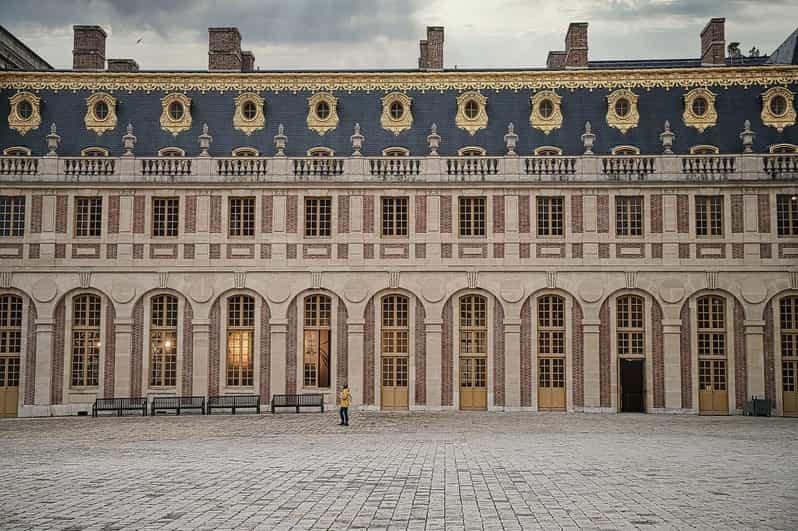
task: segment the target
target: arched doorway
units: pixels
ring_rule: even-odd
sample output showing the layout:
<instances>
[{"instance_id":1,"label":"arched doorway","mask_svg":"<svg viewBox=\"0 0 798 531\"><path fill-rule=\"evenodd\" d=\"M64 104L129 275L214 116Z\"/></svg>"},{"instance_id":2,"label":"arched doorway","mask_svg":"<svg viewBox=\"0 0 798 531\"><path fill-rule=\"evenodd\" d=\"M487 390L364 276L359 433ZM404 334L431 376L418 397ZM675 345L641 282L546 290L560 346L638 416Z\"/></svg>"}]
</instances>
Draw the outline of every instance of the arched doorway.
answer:
<instances>
[{"instance_id":1,"label":"arched doorway","mask_svg":"<svg viewBox=\"0 0 798 531\"><path fill-rule=\"evenodd\" d=\"M461 297L459 301L459 356L460 364L459 368L460 382L459 401L461 410L487 410L487 351L488 339L487 316L487 299L481 295L469 294Z\"/></svg>"},{"instance_id":2,"label":"arched doorway","mask_svg":"<svg viewBox=\"0 0 798 531\"><path fill-rule=\"evenodd\" d=\"M22 324L23 302L21 297L11 294L0 295L0 416L13 417L17 415L19 399L20 367L20 361L22 346Z\"/></svg>"},{"instance_id":3,"label":"arched doorway","mask_svg":"<svg viewBox=\"0 0 798 531\"><path fill-rule=\"evenodd\" d=\"M566 356L565 347L565 299L557 295L542 295L537 302L537 342L538 364L538 409L542 411L566 411L565 360Z\"/></svg>"},{"instance_id":4,"label":"arched doorway","mask_svg":"<svg viewBox=\"0 0 798 531\"><path fill-rule=\"evenodd\" d=\"M798 389L797 385L798 379L798 297L792 296L781 299L779 303L780 333L780 344L782 364L782 389L783 411L784 416L798 417Z\"/></svg>"},{"instance_id":5,"label":"arched doorway","mask_svg":"<svg viewBox=\"0 0 798 531\"><path fill-rule=\"evenodd\" d=\"M409 370L409 301L406 296L395 294L390 294L382 297L382 316L380 346L381 360L381 406L383 410L408 410L409 400L408 380Z\"/></svg>"},{"instance_id":6,"label":"arched doorway","mask_svg":"<svg viewBox=\"0 0 798 531\"><path fill-rule=\"evenodd\" d=\"M644 299L637 295L625 295L618 298L616 302L616 335L618 360L618 390L620 401L620 411L642 413L646 412L646 381L645 362L646 358L645 335L645 309Z\"/></svg>"},{"instance_id":7,"label":"arched doorway","mask_svg":"<svg viewBox=\"0 0 798 531\"><path fill-rule=\"evenodd\" d=\"M727 415L729 410L728 399L727 357L728 347L726 324L726 302L724 298L716 295L707 295L697 299L696 308L699 402L699 413L709 415Z\"/></svg>"}]
</instances>

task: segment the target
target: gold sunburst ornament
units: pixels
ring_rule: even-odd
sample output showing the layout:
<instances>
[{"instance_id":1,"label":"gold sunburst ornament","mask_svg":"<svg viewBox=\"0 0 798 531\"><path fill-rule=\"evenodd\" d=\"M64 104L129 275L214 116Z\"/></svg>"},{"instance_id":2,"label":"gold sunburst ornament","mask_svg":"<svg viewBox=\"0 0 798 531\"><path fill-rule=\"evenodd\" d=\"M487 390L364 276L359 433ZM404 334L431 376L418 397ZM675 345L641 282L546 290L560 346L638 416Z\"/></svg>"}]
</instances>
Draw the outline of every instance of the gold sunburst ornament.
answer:
<instances>
[{"instance_id":1,"label":"gold sunburst ornament","mask_svg":"<svg viewBox=\"0 0 798 531\"><path fill-rule=\"evenodd\" d=\"M624 134L631 128L637 127L639 120L639 115L637 106L638 96L628 89L618 89L610 94L607 98L607 110L606 121L609 126L617 128Z\"/></svg>"},{"instance_id":2,"label":"gold sunburst ornament","mask_svg":"<svg viewBox=\"0 0 798 531\"><path fill-rule=\"evenodd\" d=\"M162 113L160 119L161 128L171 133L176 136L183 131L189 130L192 124L191 109L191 99L183 93L171 93L161 99L162 109Z\"/></svg>"},{"instance_id":3,"label":"gold sunburst ornament","mask_svg":"<svg viewBox=\"0 0 798 531\"><path fill-rule=\"evenodd\" d=\"M382 104L382 112L380 120L382 127L398 136L403 131L412 128L413 118L411 108L412 98L403 93L396 92L385 95L381 100Z\"/></svg>"},{"instance_id":4,"label":"gold sunburst ornament","mask_svg":"<svg viewBox=\"0 0 798 531\"><path fill-rule=\"evenodd\" d=\"M265 128L264 98L255 93L250 92L241 94L234 99L235 107L233 121L234 128L243 132L249 136L255 131Z\"/></svg>"},{"instance_id":5,"label":"gold sunburst ornament","mask_svg":"<svg viewBox=\"0 0 798 531\"><path fill-rule=\"evenodd\" d=\"M762 94L762 106L761 117L763 124L777 129L779 133L783 132L784 128L794 125L796 121L796 113L794 103L795 93L785 87L779 86L770 88Z\"/></svg>"},{"instance_id":6,"label":"gold sunburst ornament","mask_svg":"<svg viewBox=\"0 0 798 531\"><path fill-rule=\"evenodd\" d=\"M715 106L716 95L706 88L697 88L688 92L684 97L684 102L683 121L686 126L696 128L701 134L707 129L716 125L718 115Z\"/></svg>"},{"instance_id":7,"label":"gold sunburst ornament","mask_svg":"<svg viewBox=\"0 0 798 531\"><path fill-rule=\"evenodd\" d=\"M532 127L541 130L547 135L552 131L562 126L563 118L561 110L561 102L562 98L553 91L548 90L538 92L530 98L532 109L529 120Z\"/></svg>"},{"instance_id":8,"label":"gold sunburst ornament","mask_svg":"<svg viewBox=\"0 0 798 531\"><path fill-rule=\"evenodd\" d=\"M16 130L23 136L28 132L36 129L41 125L40 98L28 92L19 92L10 98L10 112L8 118L9 128Z\"/></svg>"},{"instance_id":9,"label":"gold sunburst ornament","mask_svg":"<svg viewBox=\"0 0 798 531\"><path fill-rule=\"evenodd\" d=\"M101 92L93 94L86 99L87 105L86 113L84 120L87 130L93 131L99 136L108 131L115 129L117 124L117 117L116 108L117 100L109 94Z\"/></svg>"},{"instance_id":10,"label":"gold sunburst ornament","mask_svg":"<svg viewBox=\"0 0 798 531\"><path fill-rule=\"evenodd\" d=\"M455 118L456 126L469 132L472 136L479 130L487 127L488 123L488 116L486 110L487 97L483 96L479 92L471 91L462 94L456 98L458 110Z\"/></svg>"}]
</instances>

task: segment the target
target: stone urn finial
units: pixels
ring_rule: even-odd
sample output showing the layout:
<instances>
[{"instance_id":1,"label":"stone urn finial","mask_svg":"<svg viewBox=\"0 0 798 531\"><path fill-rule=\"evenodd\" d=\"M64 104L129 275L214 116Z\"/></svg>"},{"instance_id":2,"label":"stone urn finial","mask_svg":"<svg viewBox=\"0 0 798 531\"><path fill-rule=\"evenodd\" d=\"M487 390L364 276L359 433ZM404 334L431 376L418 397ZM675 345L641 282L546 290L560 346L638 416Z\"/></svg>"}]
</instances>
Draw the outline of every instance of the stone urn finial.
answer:
<instances>
[{"instance_id":1,"label":"stone urn finial","mask_svg":"<svg viewBox=\"0 0 798 531\"><path fill-rule=\"evenodd\" d=\"M278 133L274 137L274 143L277 150L275 156L278 157L285 157L285 152L284 152L287 142L287 138L284 127L281 122L278 126Z\"/></svg>"},{"instance_id":2,"label":"stone urn finial","mask_svg":"<svg viewBox=\"0 0 798 531\"><path fill-rule=\"evenodd\" d=\"M507 155L512 156L517 155L516 151L515 151L517 144L519 136L514 132L514 125L511 121L508 125L507 133L504 135L504 139L506 146L507 151Z\"/></svg>"},{"instance_id":3,"label":"stone urn finial","mask_svg":"<svg viewBox=\"0 0 798 531\"><path fill-rule=\"evenodd\" d=\"M739 135L743 145L743 153L753 153L753 146L756 134L751 128L751 121L746 119L744 123L744 129Z\"/></svg>"},{"instance_id":4,"label":"stone urn finial","mask_svg":"<svg viewBox=\"0 0 798 531\"><path fill-rule=\"evenodd\" d=\"M198 136L198 141L201 151L199 157L208 157L209 153L208 151L213 138L209 133L208 125L205 123L202 128L202 134Z\"/></svg>"},{"instance_id":5,"label":"stone urn finial","mask_svg":"<svg viewBox=\"0 0 798 531\"><path fill-rule=\"evenodd\" d=\"M584 155L592 155L594 154L592 150L596 136L592 131L591 123L588 120L585 124L585 132L581 136L584 148Z\"/></svg>"},{"instance_id":6,"label":"stone urn finial","mask_svg":"<svg viewBox=\"0 0 798 531\"><path fill-rule=\"evenodd\" d=\"M670 122L666 120L664 126L664 131L660 134L660 138L663 148L663 154L669 155L673 154L672 148L674 139L676 135L671 130Z\"/></svg>"},{"instance_id":7,"label":"stone urn finial","mask_svg":"<svg viewBox=\"0 0 798 531\"><path fill-rule=\"evenodd\" d=\"M440 145L441 140L441 136L437 132L437 126L434 122L431 126L431 133L427 137L428 144L430 151L429 156L438 156L438 149Z\"/></svg>"},{"instance_id":8,"label":"stone urn finial","mask_svg":"<svg viewBox=\"0 0 798 531\"><path fill-rule=\"evenodd\" d=\"M132 124L128 123L126 130L126 134L122 138L125 151L123 156L128 157L132 157L134 148L137 141L137 137L133 133L134 130Z\"/></svg>"},{"instance_id":9,"label":"stone urn finial","mask_svg":"<svg viewBox=\"0 0 798 531\"><path fill-rule=\"evenodd\" d=\"M57 128L55 123L52 123L50 130L50 132L46 137L47 144L48 150L47 156L57 156L57 151L60 141L60 137L57 133Z\"/></svg>"},{"instance_id":10,"label":"stone urn finial","mask_svg":"<svg viewBox=\"0 0 798 531\"><path fill-rule=\"evenodd\" d=\"M352 145L353 150L352 155L354 157L358 157L362 156L361 149L364 141L364 137L360 131L360 127L359 123L355 123L354 130L354 134L350 138Z\"/></svg>"}]
</instances>

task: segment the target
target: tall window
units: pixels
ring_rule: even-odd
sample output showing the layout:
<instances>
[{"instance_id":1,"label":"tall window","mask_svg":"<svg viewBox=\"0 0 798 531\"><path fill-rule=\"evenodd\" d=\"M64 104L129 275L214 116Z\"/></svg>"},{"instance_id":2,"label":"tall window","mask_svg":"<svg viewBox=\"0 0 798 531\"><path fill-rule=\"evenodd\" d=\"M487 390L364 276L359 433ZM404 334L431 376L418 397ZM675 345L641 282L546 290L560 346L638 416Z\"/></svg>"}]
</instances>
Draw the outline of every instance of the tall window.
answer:
<instances>
[{"instance_id":1,"label":"tall window","mask_svg":"<svg viewBox=\"0 0 798 531\"><path fill-rule=\"evenodd\" d=\"M153 228L152 232L154 237L170 237L178 235L178 226L179 202L178 198L153 198L152 226Z\"/></svg>"},{"instance_id":2,"label":"tall window","mask_svg":"<svg viewBox=\"0 0 798 531\"><path fill-rule=\"evenodd\" d=\"M227 353L226 386L253 386L253 363L255 308L254 298L246 295L235 295L228 298L227 333Z\"/></svg>"},{"instance_id":3,"label":"tall window","mask_svg":"<svg viewBox=\"0 0 798 531\"><path fill-rule=\"evenodd\" d=\"M723 200L723 196L696 196L696 234L699 236L722 236L723 232L723 225L722 221L723 215L723 210L722 206Z\"/></svg>"},{"instance_id":4,"label":"tall window","mask_svg":"<svg viewBox=\"0 0 798 531\"><path fill-rule=\"evenodd\" d=\"M19 382L22 329L22 298L15 295L0 295L0 387L19 387Z\"/></svg>"},{"instance_id":5,"label":"tall window","mask_svg":"<svg viewBox=\"0 0 798 531\"><path fill-rule=\"evenodd\" d=\"M644 301L642 297L631 295L628 295L617 298L616 316L617 353L619 357L644 356Z\"/></svg>"},{"instance_id":6,"label":"tall window","mask_svg":"<svg viewBox=\"0 0 798 531\"><path fill-rule=\"evenodd\" d=\"M101 236L102 220L102 198L96 197L87 198L83 197L77 197L75 203L75 235L78 237L97 237Z\"/></svg>"},{"instance_id":7,"label":"tall window","mask_svg":"<svg viewBox=\"0 0 798 531\"><path fill-rule=\"evenodd\" d=\"M331 235L331 198L305 198L305 237L327 237Z\"/></svg>"},{"instance_id":8,"label":"tall window","mask_svg":"<svg viewBox=\"0 0 798 531\"><path fill-rule=\"evenodd\" d=\"M643 199L639 196L616 196L615 200L616 204L616 234L619 236L643 236Z\"/></svg>"},{"instance_id":9,"label":"tall window","mask_svg":"<svg viewBox=\"0 0 798 531\"><path fill-rule=\"evenodd\" d=\"M20 237L24 235L25 209L25 196L0 196L0 237Z\"/></svg>"},{"instance_id":10,"label":"tall window","mask_svg":"<svg viewBox=\"0 0 798 531\"><path fill-rule=\"evenodd\" d=\"M229 217L229 235L236 237L254 236L255 218L255 199L250 196L245 198L230 198L228 211Z\"/></svg>"},{"instance_id":11,"label":"tall window","mask_svg":"<svg viewBox=\"0 0 798 531\"><path fill-rule=\"evenodd\" d=\"M538 339L539 373L538 386L544 388L565 388L565 343L564 298L554 295L547 295L539 298L538 303Z\"/></svg>"},{"instance_id":12,"label":"tall window","mask_svg":"<svg viewBox=\"0 0 798 531\"><path fill-rule=\"evenodd\" d=\"M563 204L564 202L563 197L537 197L537 236L563 236L564 216Z\"/></svg>"},{"instance_id":13,"label":"tall window","mask_svg":"<svg viewBox=\"0 0 798 531\"><path fill-rule=\"evenodd\" d=\"M463 387L467 390L487 388L487 301L484 297L476 295L466 295L461 298L459 306L460 314L460 326L459 330L460 340L460 371L461 407L484 407L484 404L463 404Z\"/></svg>"},{"instance_id":14,"label":"tall window","mask_svg":"<svg viewBox=\"0 0 798 531\"><path fill-rule=\"evenodd\" d=\"M782 371L782 381L783 391L793 393L797 392L796 381L798 377L798 297L793 296L783 298L779 303L780 316Z\"/></svg>"},{"instance_id":15,"label":"tall window","mask_svg":"<svg viewBox=\"0 0 798 531\"><path fill-rule=\"evenodd\" d=\"M382 232L383 236L407 236L408 232L408 197L384 197L382 200Z\"/></svg>"},{"instance_id":16,"label":"tall window","mask_svg":"<svg viewBox=\"0 0 798 531\"><path fill-rule=\"evenodd\" d=\"M73 312L72 319L72 349L71 386L76 387L93 387L98 385L100 341L100 330L101 300L99 296L91 294L83 294L73 298L72 308Z\"/></svg>"},{"instance_id":17,"label":"tall window","mask_svg":"<svg viewBox=\"0 0 798 531\"><path fill-rule=\"evenodd\" d=\"M408 387L408 381L409 330L408 317L408 298L400 295L388 295L383 298L382 305L382 331L381 338L383 387Z\"/></svg>"},{"instance_id":18,"label":"tall window","mask_svg":"<svg viewBox=\"0 0 798 531\"><path fill-rule=\"evenodd\" d=\"M331 309L331 299L324 295L310 295L304 301L304 387L330 387L330 363L331 323L330 319Z\"/></svg>"},{"instance_id":19,"label":"tall window","mask_svg":"<svg viewBox=\"0 0 798 531\"><path fill-rule=\"evenodd\" d=\"M777 228L779 236L798 236L798 195L794 194L790 195L785 195L781 194L777 196Z\"/></svg>"},{"instance_id":20,"label":"tall window","mask_svg":"<svg viewBox=\"0 0 798 531\"><path fill-rule=\"evenodd\" d=\"M699 365L699 390L712 389L716 391L726 389L726 368L725 364L727 347L725 323L725 300L718 296L706 296L697 299L697 334Z\"/></svg>"},{"instance_id":21,"label":"tall window","mask_svg":"<svg viewBox=\"0 0 798 531\"><path fill-rule=\"evenodd\" d=\"M460 236L473 237L485 236L486 201L484 197L461 197L459 200L459 212Z\"/></svg>"},{"instance_id":22,"label":"tall window","mask_svg":"<svg viewBox=\"0 0 798 531\"><path fill-rule=\"evenodd\" d=\"M172 387L176 386L177 364L177 325L178 301L176 297L171 295L157 295L151 299L150 357L150 385L154 387Z\"/></svg>"}]
</instances>

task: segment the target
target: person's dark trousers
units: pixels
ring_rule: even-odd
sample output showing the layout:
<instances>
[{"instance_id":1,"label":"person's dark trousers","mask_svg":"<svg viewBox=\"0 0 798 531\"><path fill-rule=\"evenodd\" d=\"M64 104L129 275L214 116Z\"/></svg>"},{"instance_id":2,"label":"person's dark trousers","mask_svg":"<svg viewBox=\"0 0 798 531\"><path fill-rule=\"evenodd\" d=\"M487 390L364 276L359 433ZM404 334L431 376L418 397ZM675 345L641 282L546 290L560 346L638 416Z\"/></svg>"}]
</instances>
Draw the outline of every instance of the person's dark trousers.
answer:
<instances>
[{"instance_id":1,"label":"person's dark trousers","mask_svg":"<svg viewBox=\"0 0 798 531\"><path fill-rule=\"evenodd\" d=\"M348 407L341 407L339 410L341 424L343 425L347 425L348 427Z\"/></svg>"}]
</instances>

